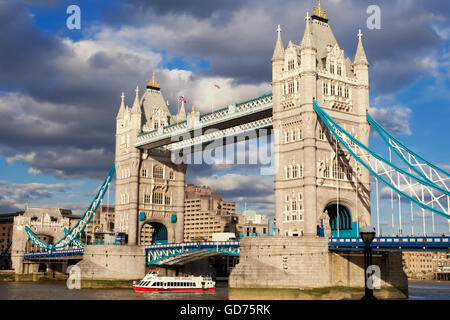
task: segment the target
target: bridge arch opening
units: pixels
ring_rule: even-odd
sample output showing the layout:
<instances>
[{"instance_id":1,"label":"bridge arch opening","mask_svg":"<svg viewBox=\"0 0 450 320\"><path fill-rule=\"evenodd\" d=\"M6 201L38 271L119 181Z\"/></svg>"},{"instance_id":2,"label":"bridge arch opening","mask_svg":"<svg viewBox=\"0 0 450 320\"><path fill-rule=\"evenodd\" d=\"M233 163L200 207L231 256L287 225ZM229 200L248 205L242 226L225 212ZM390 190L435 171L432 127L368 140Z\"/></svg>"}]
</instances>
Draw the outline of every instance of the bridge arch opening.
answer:
<instances>
[{"instance_id":1,"label":"bridge arch opening","mask_svg":"<svg viewBox=\"0 0 450 320\"><path fill-rule=\"evenodd\" d=\"M350 211L347 206L340 204L330 204L325 208L325 212L327 212L329 219L329 223L332 237L358 237L357 231L357 227L356 223L352 222L352 216Z\"/></svg>"},{"instance_id":2,"label":"bridge arch opening","mask_svg":"<svg viewBox=\"0 0 450 320\"><path fill-rule=\"evenodd\" d=\"M148 222L143 224L141 228L140 237L140 241L141 245L158 244L163 244L168 243L168 231L165 225L161 223L157 222Z\"/></svg>"}]
</instances>

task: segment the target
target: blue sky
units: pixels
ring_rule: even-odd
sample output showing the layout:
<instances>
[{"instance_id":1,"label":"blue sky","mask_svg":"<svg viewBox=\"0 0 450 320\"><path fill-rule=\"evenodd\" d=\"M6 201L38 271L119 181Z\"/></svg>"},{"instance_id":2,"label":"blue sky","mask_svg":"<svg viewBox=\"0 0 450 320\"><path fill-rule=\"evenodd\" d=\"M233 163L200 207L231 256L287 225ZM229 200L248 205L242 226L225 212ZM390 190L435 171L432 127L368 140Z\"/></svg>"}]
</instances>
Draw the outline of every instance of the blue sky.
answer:
<instances>
[{"instance_id":1,"label":"blue sky","mask_svg":"<svg viewBox=\"0 0 450 320\"><path fill-rule=\"evenodd\" d=\"M282 24L284 45L290 40L298 44L303 33L305 12L316 5L315 1L249 1L207 2L197 0L181 1L107 0L85 1L30 0L0 1L0 213L23 209L26 204L60 206L83 212L113 162L115 117L120 101L120 92L125 91L127 104L132 104L136 84L142 87L155 71L172 112L176 110L178 95L184 95L188 100L188 110L194 105L204 112L210 111L211 105L221 106L255 97L270 92L271 69L270 60L274 46L276 24ZM379 121L415 151L448 170L450 166L448 142L450 137L447 123L450 116L449 93L450 44L449 1L376 1L330 0L321 2L328 14L330 24L338 42L352 61L357 44L356 31L362 27L364 44L371 67L371 106L380 116ZM227 200L238 201L238 212L246 206L268 215L273 215L273 183L270 176L260 177L258 166L232 167L189 168L187 183L208 183ZM381 30L370 30L365 27L366 9L370 3L381 7ZM81 30L69 30L66 26L66 7L75 3L81 7ZM223 184L226 179L242 181L239 189L229 191ZM373 135L369 144L376 150L383 151L380 139ZM254 181L260 181L261 190L249 192ZM383 213L390 211L390 202L385 199L382 203ZM219 93L211 87L212 82L220 84L223 88ZM448 231L447 225L440 220L439 231ZM390 216L384 215L381 220L390 222Z\"/></svg>"}]
</instances>

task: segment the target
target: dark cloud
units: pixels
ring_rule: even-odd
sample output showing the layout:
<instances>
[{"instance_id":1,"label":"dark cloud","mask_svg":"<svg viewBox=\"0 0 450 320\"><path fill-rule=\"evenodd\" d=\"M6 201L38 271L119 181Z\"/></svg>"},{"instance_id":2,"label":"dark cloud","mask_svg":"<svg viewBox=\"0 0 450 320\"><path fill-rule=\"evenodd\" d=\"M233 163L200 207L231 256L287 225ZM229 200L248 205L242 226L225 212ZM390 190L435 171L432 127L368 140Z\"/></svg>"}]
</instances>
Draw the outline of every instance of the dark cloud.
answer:
<instances>
[{"instance_id":1,"label":"dark cloud","mask_svg":"<svg viewBox=\"0 0 450 320\"><path fill-rule=\"evenodd\" d=\"M164 86L164 97L170 100L172 109L177 108L173 98L189 89L188 99L201 101L199 91L205 91L201 77L228 78L236 85L271 83L271 58L276 35L275 28L278 23L282 24L284 45L290 40L299 44L304 30L304 15L314 4L290 0L280 1L160 1L124 0L102 10L105 25L99 25L85 33L93 36L88 40L73 41L39 29L29 9L21 4L53 7L56 1L24 1L12 2L0 0L0 88L8 88L8 92L0 93L0 152L13 161L22 161L28 164L37 172L49 173L62 177L88 176L101 179L113 161L115 118L122 89L127 93L127 104L133 103L135 85L143 85L154 69L160 70L159 79ZM347 55L353 60L357 42L356 33L359 26L363 29L366 52L371 65L371 85L375 93L392 93L414 82L420 77L429 75L434 65L434 56L442 43L433 26L445 26L448 22L449 4L441 0L438 5L420 1L378 1L382 11L382 30L368 30L365 26L369 1L342 0L324 3L334 34ZM186 75L169 70L162 72L165 67L164 56L208 61L211 69ZM239 95L250 95L259 90L241 87ZM191 169L195 174L205 168ZM10 91L21 92L14 96Z\"/></svg>"}]
</instances>

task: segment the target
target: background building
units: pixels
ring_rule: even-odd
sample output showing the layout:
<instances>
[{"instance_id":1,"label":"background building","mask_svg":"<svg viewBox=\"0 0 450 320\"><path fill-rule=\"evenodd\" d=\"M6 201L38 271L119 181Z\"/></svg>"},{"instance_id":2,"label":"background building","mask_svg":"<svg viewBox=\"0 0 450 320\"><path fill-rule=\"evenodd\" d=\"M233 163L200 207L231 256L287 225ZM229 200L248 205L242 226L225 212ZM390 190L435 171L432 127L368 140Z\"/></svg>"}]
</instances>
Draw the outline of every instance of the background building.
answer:
<instances>
[{"instance_id":1,"label":"background building","mask_svg":"<svg viewBox=\"0 0 450 320\"><path fill-rule=\"evenodd\" d=\"M184 227L184 242L194 241L211 240L212 234L219 232L239 232L237 228L239 217L236 213L236 202L223 201L220 195L210 188L203 186L187 185L185 192L185 204Z\"/></svg>"},{"instance_id":2,"label":"background building","mask_svg":"<svg viewBox=\"0 0 450 320\"><path fill-rule=\"evenodd\" d=\"M402 251L403 263L404 270L409 279L434 279L438 270L442 270L445 266L446 267L450 266L450 252L433 252L411 251Z\"/></svg>"},{"instance_id":3,"label":"background building","mask_svg":"<svg viewBox=\"0 0 450 320\"><path fill-rule=\"evenodd\" d=\"M14 217L23 212L19 212L15 213L0 214L0 269L11 269L11 258L10 260L11 247L13 231Z\"/></svg>"},{"instance_id":4,"label":"background building","mask_svg":"<svg viewBox=\"0 0 450 320\"><path fill-rule=\"evenodd\" d=\"M257 214L256 211L250 210L246 210L241 214L240 225L240 236L248 236L269 235L270 233L269 226L269 222L267 217L263 215Z\"/></svg>"},{"instance_id":5,"label":"background building","mask_svg":"<svg viewBox=\"0 0 450 320\"><path fill-rule=\"evenodd\" d=\"M85 230L85 234L82 236L82 240L90 244L94 242L99 242L96 240L100 240L105 233L109 234L114 232L115 224L115 205L105 205L101 204L97 209L91 221L87 226Z\"/></svg>"}]
</instances>

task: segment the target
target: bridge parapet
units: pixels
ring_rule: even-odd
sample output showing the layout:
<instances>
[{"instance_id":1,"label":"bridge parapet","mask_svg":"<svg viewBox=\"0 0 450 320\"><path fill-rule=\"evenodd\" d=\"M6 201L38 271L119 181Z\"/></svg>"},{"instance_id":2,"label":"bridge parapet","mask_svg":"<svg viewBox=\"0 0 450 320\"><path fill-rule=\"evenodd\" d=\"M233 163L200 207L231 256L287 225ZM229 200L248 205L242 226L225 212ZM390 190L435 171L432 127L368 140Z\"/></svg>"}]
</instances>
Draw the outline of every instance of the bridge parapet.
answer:
<instances>
[{"instance_id":1,"label":"bridge parapet","mask_svg":"<svg viewBox=\"0 0 450 320\"><path fill-rule=\"evenodd\" d=\"M73 249L53 250L48 250L40 252L28 252L24 253L24 259L30 260L34 259L51 258L58 258L67 257L82 256L84 252L84 248L75 248Z\"/></svg>"},{"instance_id":2,"label":"bridge parapet","mask_svg":"<svg viewBox=\"0 0 450 320\"><path fill-rule=\"evenodd\" d=\"M446 237L376 237L371 244L371 248L375 250L401 250L405 251L412 250L420 250L443 251L450 251L450 238ZM363 249L365 246L361 238L329 238L329 249L333 250L340 249Z\"/></svg>"}]
</instances>

